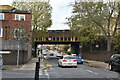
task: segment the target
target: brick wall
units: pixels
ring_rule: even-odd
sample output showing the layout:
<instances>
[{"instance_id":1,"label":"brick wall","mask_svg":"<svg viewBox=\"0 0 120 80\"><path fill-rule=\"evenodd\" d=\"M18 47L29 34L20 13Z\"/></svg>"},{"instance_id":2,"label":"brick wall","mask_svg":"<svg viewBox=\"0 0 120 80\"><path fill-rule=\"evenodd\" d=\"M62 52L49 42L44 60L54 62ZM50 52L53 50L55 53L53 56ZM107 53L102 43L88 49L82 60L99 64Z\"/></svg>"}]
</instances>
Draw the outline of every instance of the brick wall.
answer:
<instances>
[{"instance_id":1,"label":"brick wall","mask_svg":"<svg viewBox=\"0 0 120 80\"><path fill-rule=\"evenodd\" d=\"M24 14L25 16L25 21L20 20L22 21L16 20L15 19L15 13L4 13L5 15L5 19L4 20L0 20L1 23L0 26L2 26L3 30L3 38L1 39L6 40L6 36L9 36L11 40L12 39L15 37L13 36L14 30L15 29L17 28L20 27L21 24L24 24L25 26L26 31L30 31L31 29L31 25L32 15L30 14ZM10 27L8 28L10 29L6 29L6 26ZM9 34L9 32L13 32L12 34ZM22 13L22 15L23 15L23 14ZM16 25L17 25L17 26L16 27Z\"/></svg>"}]
</instances>

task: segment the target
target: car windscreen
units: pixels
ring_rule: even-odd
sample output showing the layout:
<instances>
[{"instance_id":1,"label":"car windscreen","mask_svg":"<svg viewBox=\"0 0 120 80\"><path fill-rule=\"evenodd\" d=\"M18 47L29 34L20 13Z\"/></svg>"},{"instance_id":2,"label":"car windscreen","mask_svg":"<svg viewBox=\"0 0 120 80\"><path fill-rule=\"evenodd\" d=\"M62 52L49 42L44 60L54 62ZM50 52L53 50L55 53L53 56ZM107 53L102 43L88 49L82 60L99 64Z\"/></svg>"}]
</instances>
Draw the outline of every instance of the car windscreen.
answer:
<instances>
[{"instance_id":1,"label":"car windscreen","mask_svg":"<svg viewBox=\"0 0 120 80\"><path fill-rule=\"evenodd\" d=\"M120 60L120 55L118 55L117 54L116 59Z\"/></svg>"},{"instance_id":2,"label":"car windscreen","mask_svg":"<svg viewBox=\"0 0 120 80\"><path fill-rule=\"evenodd\" d=\"M76 58L82 58L79 56L73 56Z\"/></svg>"},{"instance_id":3,"label":"car windscreen","mask_svg":"<svg viewBox=\"0 0 120 80\"><path fill-rule=\"evenodd\" d=\"M64 59L75 59L75 57L64 57Z\"/></svg>"}]
</instances>

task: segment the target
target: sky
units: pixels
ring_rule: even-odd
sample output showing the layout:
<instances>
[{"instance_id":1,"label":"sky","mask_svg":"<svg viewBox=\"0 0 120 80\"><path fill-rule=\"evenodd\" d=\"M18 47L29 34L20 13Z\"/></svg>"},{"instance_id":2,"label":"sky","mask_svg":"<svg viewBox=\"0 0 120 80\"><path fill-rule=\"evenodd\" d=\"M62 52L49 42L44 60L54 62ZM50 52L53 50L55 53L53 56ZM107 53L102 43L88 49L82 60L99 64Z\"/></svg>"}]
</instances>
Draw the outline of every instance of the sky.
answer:
<instances>
[{"instance_id":1,"label":"sky","mask_svg":"<svg viewBox=\"0 0 120 80\"><path fill-rule=\"evenodd\" d=\"M67 22L66 17L70 17L72 9L72 7L70 6L68 6L74 2L74 0L50 0L50 3L53 9L52 10L52 22L53 20L51 27L50 26L49 30L58 30L69 29L69 27L66 23L65 25L66 20ZM11 5L13 0L0 0L0 5Z\"/></svg>"}]
</instances>

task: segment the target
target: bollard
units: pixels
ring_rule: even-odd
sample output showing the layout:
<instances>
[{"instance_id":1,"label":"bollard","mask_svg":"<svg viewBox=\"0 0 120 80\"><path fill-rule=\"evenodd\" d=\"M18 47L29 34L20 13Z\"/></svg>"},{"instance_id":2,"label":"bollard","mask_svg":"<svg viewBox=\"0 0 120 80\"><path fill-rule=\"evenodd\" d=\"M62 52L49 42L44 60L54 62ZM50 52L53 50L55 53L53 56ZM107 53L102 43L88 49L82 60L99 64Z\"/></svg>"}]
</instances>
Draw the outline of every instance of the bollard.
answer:
<instances>
[{"instance_id":1,"label":"bollard","mask_svg":"<svg viewBox=\"0 0 120 80\"><path fill-rule=\"evenodd\" d=\"M39 65L39 69L40 67L40 56L38 59Z\"/></svg>"},{"instance_id":2,"label":"bollard","mask_svg":"<svg viewBox=\"0 0 120 80\"><path fill-rule=\"evenodd\" d=\"M35 73L35 80L39 80L39 62L36 62L36 66Z\"/></svg>"}]
</instances>

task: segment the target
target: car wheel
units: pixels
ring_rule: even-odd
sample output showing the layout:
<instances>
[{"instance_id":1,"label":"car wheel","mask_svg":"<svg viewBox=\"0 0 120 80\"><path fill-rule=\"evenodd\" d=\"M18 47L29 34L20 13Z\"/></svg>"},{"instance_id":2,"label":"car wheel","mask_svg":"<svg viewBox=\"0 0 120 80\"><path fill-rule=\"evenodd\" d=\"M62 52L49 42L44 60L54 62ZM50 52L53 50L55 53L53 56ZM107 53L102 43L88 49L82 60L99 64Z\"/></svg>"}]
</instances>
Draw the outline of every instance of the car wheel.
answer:
<instances>
[{"instance_id":1,"label":"car wheel","mask_svg":"<svg viewBox=\"0 0 120 80\"><path fill-rule=\"evenodd\" d=\"M80 63L83 64L83 63L84 62Z\"/></svg>"},{"instance_id":2,"label":"car wheel","mask_svg":"<svg viewBox=\"0 0 120 80\"><path fill-rule=\"evenodd\" d=\"M77 66L74 66L74 68L77 68Z\"/></svg>"},{"instance_id":3,"label":"car wheel","mask_svg":"<svg viewBox=\"0 0 120 80\"><path fill-rule=\"evenodd\" d=\"M65 67L61 65L60 67L62 68Z\"/></svg>"},{"instance_id":4,"label":"car wheel","mask_svg":"<svg viewBox=\"0 0 120 80\"><path fill-rule=\"evenodd\" d=\"M112 71L113 70L113 66L111 65L109 65L109 70Z\"/></svg>"},{"instance_id":5,"label":"car wheel","mask_svg":"<svg viewBox=\"0 0 120 80\"><path fill-rule=\"evenodd\" d=\"M59 64L58 62L58 67L61 67Z\"/></svg>"}]
</instances>

